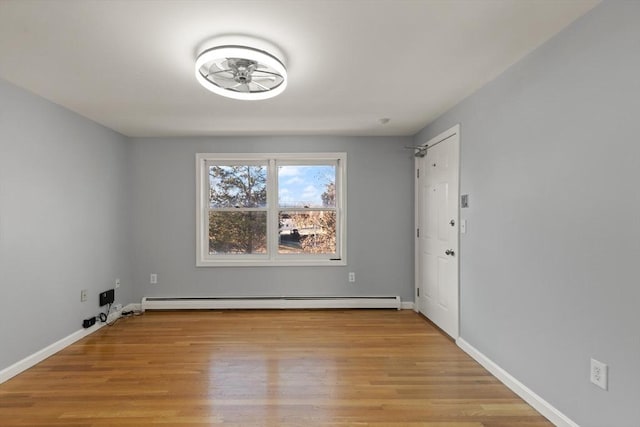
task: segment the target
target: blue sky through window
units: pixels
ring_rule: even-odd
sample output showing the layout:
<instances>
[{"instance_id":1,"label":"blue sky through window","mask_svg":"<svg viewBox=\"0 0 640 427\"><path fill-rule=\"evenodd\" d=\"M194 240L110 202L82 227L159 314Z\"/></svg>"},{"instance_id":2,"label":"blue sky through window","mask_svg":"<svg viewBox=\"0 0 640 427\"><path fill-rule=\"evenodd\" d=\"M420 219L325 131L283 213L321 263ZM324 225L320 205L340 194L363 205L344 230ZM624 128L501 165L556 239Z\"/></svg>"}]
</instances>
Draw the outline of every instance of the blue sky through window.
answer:
<instances>
[{"instance_id":1,"label":"blue sky through window","mask_svg":"<svg viewBox=\"0 0 640 427\"><path fill-rule=\"evenodd\" d=\"M288 166L278 166L278 173L279 207L322 207L322 194L327 190L327 186L335 182L336 169L334 165L292 165Z\"/></svg>"}]
</instances>

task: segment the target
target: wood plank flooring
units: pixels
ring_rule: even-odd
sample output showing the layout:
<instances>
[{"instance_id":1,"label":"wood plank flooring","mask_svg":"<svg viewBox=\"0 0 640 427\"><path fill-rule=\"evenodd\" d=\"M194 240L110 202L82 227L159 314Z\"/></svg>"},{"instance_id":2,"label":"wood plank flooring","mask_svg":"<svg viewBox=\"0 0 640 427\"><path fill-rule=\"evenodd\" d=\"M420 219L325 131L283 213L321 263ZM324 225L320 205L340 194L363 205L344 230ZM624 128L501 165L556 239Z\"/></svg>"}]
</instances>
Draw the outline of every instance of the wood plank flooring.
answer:
<instances>
[{"instance_id":1,"label":"wood plank flooring","mask_svg":"<svg viewBox=\"0 0 640 427\"><path fill-rule=\"evenodd\" d=\"M87 337L0 386L0 425L5 426L84 426L88 427L161 425L168 426L387 426L464 427L548 427L552 425L463 352L439 331L413 311L377 310L273 311L199 311L147 312L141 316L124 319Z\"/></svg>"}]
</instances>

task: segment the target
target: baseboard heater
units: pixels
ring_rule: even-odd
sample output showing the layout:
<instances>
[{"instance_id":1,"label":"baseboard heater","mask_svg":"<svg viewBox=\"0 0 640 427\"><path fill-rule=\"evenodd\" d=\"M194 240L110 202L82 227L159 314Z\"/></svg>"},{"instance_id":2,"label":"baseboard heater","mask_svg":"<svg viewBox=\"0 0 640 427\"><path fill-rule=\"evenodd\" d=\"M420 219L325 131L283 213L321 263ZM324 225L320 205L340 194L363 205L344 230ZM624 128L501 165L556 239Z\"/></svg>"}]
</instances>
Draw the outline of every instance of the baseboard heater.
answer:
<instances>
[{"instance_id":1,"label":"baseboard heater","mask_svg":"<svg viewBox=\"0 0 640 427\"><path fill-rule=\"evenodd\" d=\"M369 296L365 297L189 297L180 297L176 298L166 297L143 297L141 305L142 311L149 310L209 309L320 309L343 308L382 308L401 309L401 301L399 296Z\"/></svg>"}]
</instances>

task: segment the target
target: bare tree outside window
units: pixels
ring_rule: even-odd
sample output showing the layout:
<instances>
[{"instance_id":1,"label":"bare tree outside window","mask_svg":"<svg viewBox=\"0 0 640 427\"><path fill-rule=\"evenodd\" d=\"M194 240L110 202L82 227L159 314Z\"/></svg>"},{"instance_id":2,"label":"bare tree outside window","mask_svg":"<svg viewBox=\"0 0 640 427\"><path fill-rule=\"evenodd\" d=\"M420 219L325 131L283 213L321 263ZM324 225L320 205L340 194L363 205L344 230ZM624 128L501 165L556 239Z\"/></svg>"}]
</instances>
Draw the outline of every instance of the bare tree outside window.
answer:
<instances>
[{"instance_id":1,"label":"bare tree outside window","mask_svg":"<svg viewBox=\"0 0 640 427\"><path fill-rule=\"evenodd\" d=\"M267 170L265 166L248 165L234 166L215 165L209 168L209 201L211 209L209 213L209 254L242 254L267 253L267 214L266 210L267 202Z\"/></svg>"}]
</instances>

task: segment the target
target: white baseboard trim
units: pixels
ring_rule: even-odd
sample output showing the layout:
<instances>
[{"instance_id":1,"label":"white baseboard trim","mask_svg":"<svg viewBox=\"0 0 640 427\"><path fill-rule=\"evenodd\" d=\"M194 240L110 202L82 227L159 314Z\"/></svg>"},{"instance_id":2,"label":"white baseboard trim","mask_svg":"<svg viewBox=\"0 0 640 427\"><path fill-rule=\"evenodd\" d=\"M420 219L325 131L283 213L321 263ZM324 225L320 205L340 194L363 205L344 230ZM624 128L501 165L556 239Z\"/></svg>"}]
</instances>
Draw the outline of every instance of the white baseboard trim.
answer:
<instances>
[{"instance_id":1,"label":"white baseboard trim","mask_svg":"<svg viewBox=\"0 0 640 427\"><path fill-rule=\"evenodd\" d=\"M337 309L360 308L384 308L401 309L401 299L397 296L372 296L344 297L339 297L191 297L143 297L141 304L142 311L147 310L216 309Z\"/></svg>"},{"instance_id":2,"label":"white baseboard trim","mask_svg":"<svg viewBox=\"0 0 640 427\"><path fill-rule=\"evenodd\" d=\"M110 323L121 317L121 311L117 311L109 314L106 324L99 322L88 328L79 330L30 355L8 367L0 371L0 384L5 382L24 371L32 367L51 356L72 344L102 328L108 323ZM135 304L129 304L128 307Z\"/></svg>"},{"instance_id":3,"label":"white baseboard trim","mask_svg":"<svg viewBox=\"0 0 640 427\"><path fill-rule=\"evenodd\" d=\"M61 350L96 331L105 325L103 324L96 324L89 328L79 330L42 349L4 369L0 373L0 384L3 383L31 367L44 360Z\"/></svg>"},{"instance_id":4,"label":"white baseboard trim","mask_svg":"<svg viewBox=\"0 0 640 427\"><path fill-rule=\"evenodd\" d=\"M413 310L414 308L414 302L408 301L402 301L401 304L401 309L406 310Z\"/></svg>"},{"instance_id":5,"label":"white baseboard trim","mask_svg":"<svg viewBox=\"0 0 640 427\"><path fill-rule=\"evenodd\" d=\"M558 427L580 427L574 422L565 415L510 374L462 338L458 338L455 343L464 351L520 397Z\"/></svg>"},{"instance_id":6,"label":"white baseboard trim","mask_svg":"<svg viewBox=\"0 0 640 427\"><path fill-rule=\"evenodd\" d=\"M141 305L142 304L129 303L131 304L128 304L122 308L122 312L126 312L131 311L138 312L142 310Z\"/></svg>"},{"instance_id":7,"label":"white baseboard trim","mask_svg":"<svg viewBox=\"0 0 640 427\"><path fill-rule=\"evenodd\" d=\"M110 323L115 321L116 320L121 317L122 308L121 310L110 313L107 319L106 323Z\"/></svg>"}]
</instances>

